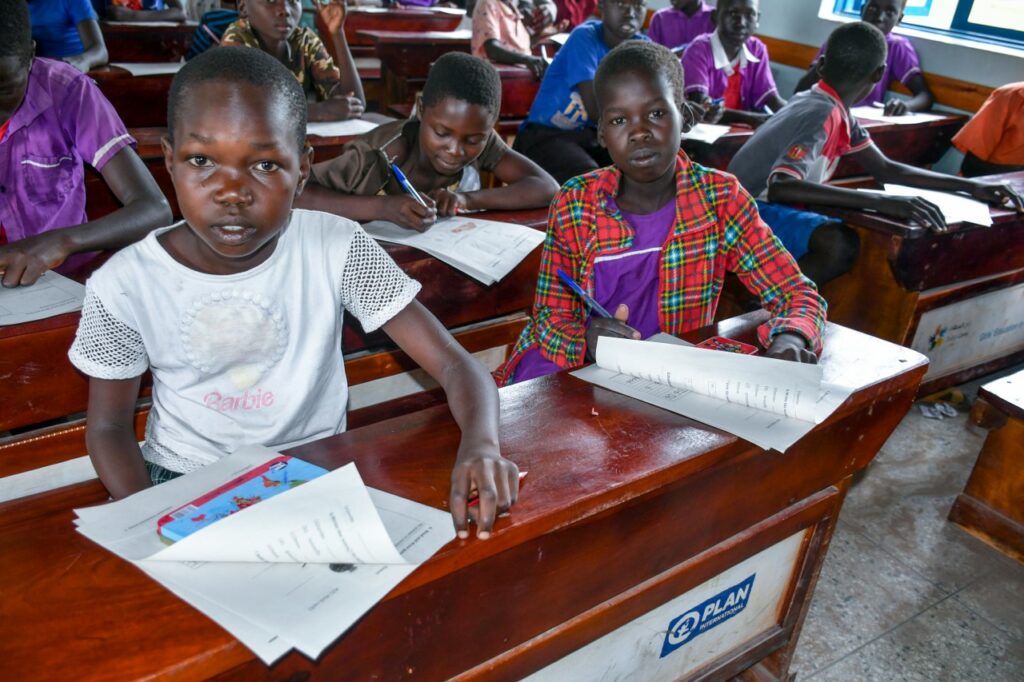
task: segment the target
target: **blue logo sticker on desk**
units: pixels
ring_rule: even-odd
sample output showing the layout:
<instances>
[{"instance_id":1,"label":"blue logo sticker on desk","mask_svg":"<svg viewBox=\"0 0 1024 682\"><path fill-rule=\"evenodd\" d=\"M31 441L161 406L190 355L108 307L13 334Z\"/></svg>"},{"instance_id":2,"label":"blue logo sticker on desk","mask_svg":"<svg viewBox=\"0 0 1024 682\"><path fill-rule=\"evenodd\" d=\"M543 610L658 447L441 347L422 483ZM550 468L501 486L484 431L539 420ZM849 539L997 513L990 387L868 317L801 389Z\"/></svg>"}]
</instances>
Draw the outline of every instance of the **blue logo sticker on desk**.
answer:
<instances>
[{"instance_id":1,"label":"blue logo sticker on desk","mask_svg":"<svg viewBox=\"0 0 1024 682\"><path fill-rule=\"evenodd\" d=\"M748 578L710 598L702 603L690 609L680 616L672 620L667 630L660 657L665 657L697 636L717 626L743 611L748 603L756 574L752 574Z\"/></svg>"}]
</instances>

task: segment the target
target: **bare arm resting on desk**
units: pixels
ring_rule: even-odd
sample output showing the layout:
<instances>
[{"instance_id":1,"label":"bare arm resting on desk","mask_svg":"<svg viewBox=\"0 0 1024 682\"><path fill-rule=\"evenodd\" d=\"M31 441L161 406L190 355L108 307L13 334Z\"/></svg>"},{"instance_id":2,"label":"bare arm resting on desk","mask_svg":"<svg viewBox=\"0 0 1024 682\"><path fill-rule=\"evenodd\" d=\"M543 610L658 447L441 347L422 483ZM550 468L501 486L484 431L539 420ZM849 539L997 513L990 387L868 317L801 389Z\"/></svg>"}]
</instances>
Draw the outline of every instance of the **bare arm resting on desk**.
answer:
<instances>
[{"instance_id":1,"label":"bare arm resting on desk","mask_svg":"<svg viewBox=\"0 0 1024 682\"><path fill-rule=\"evenodd\" d=\"M450 216L466 210L516 210L548 206L559 188L557 182L544 170L533 161L513 150L508 150L493 169L494 177L506 186L481 189L469 192L453 192L444 188L431 192L430 197L436 202L438 215Z\"/></svg>"},{"instance_id":2,"label":"bare arm resting on desk","mask_svg":"<svg viewBox=\"0 0 1024 682\"><path fill-rule=\"evenodd\" d=\"M126 147L111 158L101 171L101 175L123 206L107 216L79 225L52 230L0 247L0 270L3 274L2 284L6 287L32 284L47 270L58 266L74 253L118 248L139 240L152 229L170 223L172 216L167 202L149 171L132 148Z\"/></svg>"},{"instance_id":3,"label":"bare arm resting on desk","mask_svg":"<svg viewBox=\"0 0 1024 682\"><path fill-rule=\"evenodd\" d=\"M144 460L135 435L134 424L134 411L141 383L141 375L130 379L114 380L90 378L86 438L90 458L103 484L114 499L120 499L151 486L151 481L144 464Z\"/></svg>"},{"instance_id":4,"label":"bare arm resting on desk","mask_svg":"<svg viewBox=\"0 0 1024 682\"><path fill-rule=\"evenodd\" d=\"M85 73L94 67L108 64L108 55L103 36L97 21L93 19L85 19L78 23L77 28L84 50L81 54L65 57L64 61Z\"/></svg>"},{"instance_id":5,"label":"bare arm resting on desk","mask_svg":"<svg viewBox=\"0 0 1024 682\"><path fill-rule=\"evenodd\" d=\"M483 539L489 537L496 515L509 509L518 497L518 469L515 464L501 456L498 442L499 398L495 384L487 370L463 349L432 314L415 300L383 326L383 331L444 388L452 415L461 429L462 436L451 478L450 509L459 538L468 538L467 520L469 495L472 488L479 490L478 537Z\"/></svg>"}]
</instances>

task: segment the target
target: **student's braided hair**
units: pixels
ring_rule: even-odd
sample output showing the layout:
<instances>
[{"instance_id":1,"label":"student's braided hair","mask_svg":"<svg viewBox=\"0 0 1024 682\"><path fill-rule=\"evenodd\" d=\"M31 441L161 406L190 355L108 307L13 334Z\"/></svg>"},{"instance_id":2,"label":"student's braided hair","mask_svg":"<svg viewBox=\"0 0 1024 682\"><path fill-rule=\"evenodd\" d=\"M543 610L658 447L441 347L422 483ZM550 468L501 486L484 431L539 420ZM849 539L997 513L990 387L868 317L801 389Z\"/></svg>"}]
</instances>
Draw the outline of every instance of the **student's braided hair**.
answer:
<instances>
[{"instance_id":1,"label":"student's braided hair","mask_svg":"<svg viewBox=\"0 0 1024 682\"><path fill-rule=\"evenodd\" d=\"M23 0L0 0L0 57L21 57L26 60L30 60L33 52L30 21L27 2Z\"/></svg>"},{"instance_id":2,"label":"student's braided hair","mask_svg":"<svg viewBox=\"0 0 1024 682\"><path fill-rule=\"evenodd\" d=\"M603 108L603 94L610 78L623 74L649 74L654 77L662 76L673 90L672 98L680 109L683 110L684 90L683 70L680 59L664 46L651 41L629 40L621 43L610 51L600 62L594 78L595 93L599 110Z\"/></svg>"},{"instance_id":3,"label":"student's braided hair","mask_svg":"<svg viewBox=\"0 0 1024 682\"><path fill-rule=\"evenodd\" d=\"M479 58L463 53L451 52L443 55L432 65L422 92L422 99L424 107L430 107L447 98L451 98L487 108L495 117L500 113L501 99L501 82L497 72L491 64Z\"/></svg>"},{"instance_id":4,"label":"student's braided hair","mask_svg":"<svg viewBox=\"0 0 1024 682\"><path fill-rule=\"evenodd\" d=\"M864 83L885 62L887 55L887 47L885 35L874 26L865 22L854 22L837 27L829 37L824 51L825 62L821 74L825 81L834 87L838 85L852 85Z\"/></svg>"},{"instance_id":5,"label":"student's braided hair","mask_svg":"<svg viewBox=\"0 0 1024 682\"><path fill-rule=\"evenodd\" d=\"M231 46L211 49L187 62L173 79L168 98L168 137L173 143L178 114L188 107L187 98L193 88L205 82L247 83L265 90L267 106L272 102L286 106L288 120L292 123L299 150L305 146L307 118L307 107L305 95L295 76L290 72L275 58L259 49Z\"/></svg>"}]
</instances>

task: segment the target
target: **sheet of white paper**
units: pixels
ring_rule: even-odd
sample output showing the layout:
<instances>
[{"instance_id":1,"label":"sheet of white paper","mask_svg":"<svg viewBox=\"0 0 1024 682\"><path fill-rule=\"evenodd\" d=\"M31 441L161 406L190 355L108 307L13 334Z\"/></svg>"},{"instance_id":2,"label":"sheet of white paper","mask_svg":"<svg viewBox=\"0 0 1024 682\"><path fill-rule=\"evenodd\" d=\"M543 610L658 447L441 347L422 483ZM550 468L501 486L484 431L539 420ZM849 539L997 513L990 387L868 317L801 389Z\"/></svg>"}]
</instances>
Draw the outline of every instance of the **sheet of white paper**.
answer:
<instances>
[{"instance_id":1,"label":"sheet of white paper","mask_svg":"<svg viewBox=\"0 0 1024 682\"><path fill-rule=\"evenodd\" d=\"M121 68L128 71L134 76L175 75L184 66L184 62L173 62L171 63L112 63L111 66Z\"/></svg>"},{"instance_id":2,"label":"sheet of white paper","mask_svg":"<svg viewBox=\"0 0 1024 682\"><path fill-rule=\"evenodd\" d=\"M688 346L693 346L693 344L673 335L663 332L658 332L645 340L649 342L662 343L673 345Z\"/></svg>"},{"instance_id":3,"label":"sheet of white paper","mask_svg":"<svg viewBox=\"0 0 1024 682\"><path fill-rule=\"evenodd\" d=\"M182 22L162 21L135 21L129 22L104 20L101 25L123 26L134 27L172 27L181 26ZM184 22L188 25L195 27L199 24L196 22Z\"/></svg>"},{"instance_id":4,"label":"sheet of white paper","mask_svg":"<svg viewBox=\"0 0 1024 682\"><path fill-rule=\"evenodd\" d=\"M380 125L380 123L361 119L352 119L343 121L333 121L311 122L307 124L307 136L329 137L342 136L356 136L371 131Z\"/></svg>"},{"instance_id":5,"label":"sheet of white paper","mask_svg":"<svg viewBox=\"0 0 1024 682\"><path fill-rule=\"evenodd\" d=\"M392 543L353 462L286 492L241 510L186 537L150 557L150 561L391 564L407 564Z\"/></svg>"},{"instance_id":6,"label":"sheet of white paper","mask_svg":"<svg viewBox=\"0 0 1024 682\"><path fill-rule=\"evenodd\" d=\"M388 535L408 564L386 565L134 561L139 568L224 627L269 664L292 646L314 658L399 582L456 535L448 513L372 489L368 491ZM156 532L156 519L179 506L277 455L266 448L251 447L243 449L196 472L149 489L118 502L79 510L79 532L127 560L148 557L164 548ZM301 490L312 482L250 508L245 512Z\"/></svg>"},{"instance_id":7,"label":"sheet of white paper","mask_svg":"<svg viewBox=\"0 0 1024 682\"><path fill-rule=\"evenodd\" d=\"M850 111L857 118L870 120L881 121L898 125L911 125L940 120L947 117L940 114L936 114L909 112L900 116L886 116L883 109L870 106L852 107Z\"/></svg>"},{"instance_id":8,"label":"sheet of white paper","mask_svg":"<svg viewBox=\"0 0 1024 682\"><path fill-rule=\"evenodd\" d=\"M710 124L698 123L689 131L682 133L682 140L693 140L712 144L731 130L729 126Z\"/></svg>"},{"instance_id":9,"label":"sheet of white paper","mask_svg":"<svg viewBox=\"0 0 1024 682\"><path fill-rule=\"evenodd\" d=\"M991 226L993 222L989 206L984 203L962 195L917 188L894 184L884 184L885 192L890 195L909 197L919 196L938 206L949 224L964 222L984 226Z\"/></svg>"},{"instance_id":10,"label":"sheet of white paper","mask_svg":"<svg viewBox=\"0 0 1024 682\"><path fill-rule=\"evenodd\" d=\"M82 309L85 292L84 286L53 271L46 271L34 285L12 288L0 288L0 326L14 325L50 317Z\"/></svg>"},{"instance_id":11,"label":"sheet of white paper","mask_svg":"<svg viewBox=\"0 0 1024 682\"><path fill-rule=\"evenodd\" d=\"M637 347L648 342L608 338L598 345L598 363L572 373L579 378L732 433L761 447L784 451L828 416L849 396L853 389L820 382L821 367L712 350L657 344Z\"/></svg>"},{"instance_id":12,"label":"sheet of white paper","mask_svg":"<svg viewBox=\"0 0 1024 682\"><path fill-rule=\"evenodd\" d=\"M374 221L364 225L365 231L378 240L411 246L434 256L455 268L488 285L501 280L546 239L544 232L520 225L485 220L470 216L458 216L444 219L438 222L426 232L420 233L383 221Z\"/></svg>"}]
</instances>

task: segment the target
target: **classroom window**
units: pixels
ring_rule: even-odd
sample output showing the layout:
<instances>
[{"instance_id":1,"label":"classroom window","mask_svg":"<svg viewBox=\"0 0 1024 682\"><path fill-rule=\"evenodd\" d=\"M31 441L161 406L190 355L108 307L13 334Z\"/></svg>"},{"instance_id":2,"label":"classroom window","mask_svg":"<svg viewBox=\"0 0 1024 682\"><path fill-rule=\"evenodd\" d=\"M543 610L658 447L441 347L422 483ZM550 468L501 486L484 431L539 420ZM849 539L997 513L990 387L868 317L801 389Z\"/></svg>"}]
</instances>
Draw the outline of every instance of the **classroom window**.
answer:
<instances>
[{"instance_id":1,"label":"classroom window","mask_svg":"<svg viewBox=\"0 0 1024 682\"><path fill-rule=\"evenodd\" d=\"M1024 48L1024 14L1021 10L1021 0L907 0L902 25L928 33L940 34L978 43L1006 46L1019 49ZM829 14L835 17L858 18L865 0L822 0L820 17Z\"/></svg>"}]
</instances>

